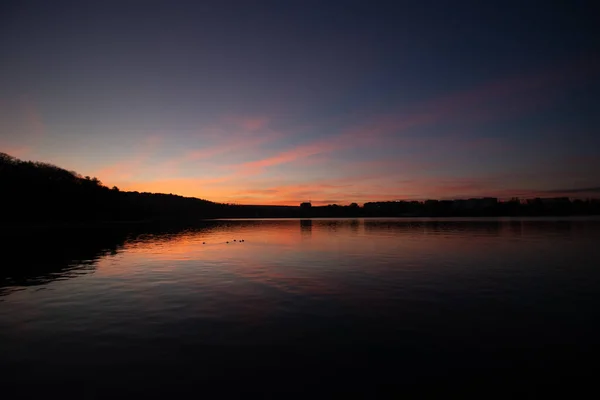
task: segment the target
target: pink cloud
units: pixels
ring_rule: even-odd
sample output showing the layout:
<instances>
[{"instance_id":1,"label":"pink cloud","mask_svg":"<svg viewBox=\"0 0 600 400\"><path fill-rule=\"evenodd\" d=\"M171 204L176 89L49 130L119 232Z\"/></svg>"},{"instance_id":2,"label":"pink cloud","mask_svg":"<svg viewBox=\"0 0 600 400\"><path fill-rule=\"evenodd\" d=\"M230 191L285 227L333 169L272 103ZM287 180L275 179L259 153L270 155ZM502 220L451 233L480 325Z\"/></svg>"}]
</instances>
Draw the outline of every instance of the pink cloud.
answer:
<instances>
[{"instance_id":1,"label":"pink cloud","mask_svg":"<svg viewBox=\"0 0 600 400\"><path fill-rule=\"evenodd\" d=\"M506 173L473 178L450 177L446 178L432 177L398 179L398 173L391 171L386 175L377 173L357 175L340 179L321 179L306 183L302 182L270 185L268 181L245 181L233 176L226 176L204 179L166 179L132 183L121 188L129 190L174 193L189 196L204 198L220 202L242 204L296 205L303 201L311 200L315 205L334 203L345 204L352 202L364 203L369 201L447 199L489 196L495 196L500 198L548 196L548 192L541 189L522 190L518 188L521 176ZM532 179L536 174L530 174Z\"/></svg>"},{"instance_id":2,"label":"pink cloud","mask_svg":"<svg viewBox=\"0 0 600 400\"><path fill-rule=\"evenodd\" d=\"M428 125L439 121L456 119L478 121L486 120L504 112L514 113L519 111L519 105L538 104L525 94L535 89L558 83L567 78L556 70L546 73L512 78L486 84L465 92L461 92L428 101L407 110L400 110L398 114L380 116L359 126L348 129L336 134L283 151L264 158L231 166L234 171L227 179L234 180L258 174L265 168L295 162L309 165L328 161L326 156L340 150L377 145L389 145L411 147L418 145L426 146L428 140L444 151L460 144L465 150L499 149L498 140L490 138L474 139L470 142L452 135L427 139L411 137L396 138L390 143L392 135L416 127ZM267 117L228 118L239 129L228 134L226 129L215 130L221 133L215 136L217 143L208 147L192 150L180 157L164 162L162 170L174 174L182 163L209 159L219 155L243 151L260 146L285 135L275 132L264 132L269 122ZM108 172L131 170L139 163L139 159L127 163L114 165ZM512 100L509 107L481 107L499 100ZM401 166L406 171L424 167L413 161ZM433 165L434 161L429 161L425 167ZM399 167L394 162L390 167ZM440 142L448 142L442 147Z\"/></svg>"},{"instance_id":3,"label":"pink cloud","mask_svg":"<svg viewBox=\"0 0 600 400\"><path fill-rule=\"evenodd\" d=\"M238 153L247 156L249 151L261 149L263 145L287 135L269 129L269 119L265 117L243 117L226 119L223 126L210 128L211 145L202 148L190 150L177 157L162 163L156 169L160 178L149 181L133 180L140 169L152 170L147 165L150 155L142 149L133 160L114 164L101 171L108 176L132 182L127 186L140 191L170 192L206 198L217 201L258 204L296 204L309 198L317 204L335 198L342 202L432 198L487 195L510 196L525 192L503 186L503 182L522 183L524 176L471 178L425 178L398 180L404 176L424 176L423 172L444 168L449 164L445 154L461 157L462 152L502 152L510 149L501 139L468 137L461 133L445 132L437 137L423 136L397 136L402 132L440 122L462 121L467 124L476 124L493 119L516 115L546 104L553 99L544 93L545 89L579 78L571 73L577 67L552 70L546 73L525 75L488 83L472 89L429 100L392 114L379 116L340 132L250 161L228 166L216 165L227 174L209 179L166 178L176 174L183 163L205 161L224 154ZM251 179L268 168L291 163L304 166L328 163L336 166L347 178L314 179L309 183L295 182L287 184L278 184L273 180L260 183ZM332 153L355 148L368 148L374 146L388 146L412 150L401 160L376 160L361 162L329 161ZM320 176L326 175L330 172L324 169Z\"/></svg>"},{"instance_id":4,"label":"pink cloud","mask_svg":"<svg viewBox=\"0 0 600 400\"><path fill-rule=\"evenodd\" d=\"M260 149L262 145L278 140L285 136L281 132L268 129L269 117L225 117L220 125L201 128L199 137L203 142L208 141L209 143L200 148L195 148L187 151L160 164L161 175L176 175L184 164L211 160L218 156L233 154L247 154Z\"/></svg>"},{"instance_id":5,"label":"pink cloud","mask_svg":"<svg viewBox=\"0 0 600 400\"><path fill-rule=\"evenodd\" d=\"M287 176L260 180L249 178L259 173L262 167L280 162L285 159L284 157L243 168L236 167L233 172L213 179L156 179L149 181L135 180L119 187L132 190L176 193L189 196L195 196L221 202L256 204L281 204L292 205L311 199L315 204L332 203L326 199L339 199L339 203L359 202L418 197L413 193L421 193L421 197L436 197L441 194L470 190L481 187L453 180L426 179L398 181L397 177L408 176L444 166L444 159L424 157L418 154L413 158L378 160L342 163L339 159L335 169L342 171L344 175L301 182L286 183L290 180ZM461 145L461 140L474 149L495 148L498 144L495 139L484 139L471 142L469 138L454 137L449 135L448 144ZM308 146L299 151L283 155L291 160L306 160L312 157L298 158L298 154L304 155L321 149ZM412 144L419 143L429 148L431 138L412 138Z\"/></svg>"},{"instance_id":6,"label":"pink cloud","mask_svg":"<svg viewBox=\"0 0 600 400\"><path fill-rule=\"evenodd\" d=\"M142 191L162 191L192 196L197 195L205 197L205 193L199 193L199 188L209 185L237 180L245 175L242 171L238 171L213 178L179 178L175 177L184 163L196 162L224 154L258 149L262 144L275 140L282 136L280 132L269 131L262 133L250 133L243 131L234 133L229 136L222 136L223 142L206 148L190 151L170 159L154 164L150 163L159 145L164 140L148 140L141 145L132 158L111 164L95 173L103 182L117 182L121 188ZM149 171L153 171L154 180L141 179L140 174L148 175ZM223 166L211 166L212 170L223 169ZM220 193L225 189L221 188L216 191Z\"/></svg>"},{"instance_id":7,"label":"pink cloud","mask_svg":"<svg viewBox=\"0 0 600 400\"><path fill-rule=\"evenodd\" d=\"M365 145L374 141L375 137L366 135L364 130L354 130L353 131L345 132L314 141L291 149L280 152L272 156L258 160L237 165L235 168L245 171L248 174L261 172L262 168L284 164L311 157L315 158L317 157L344 149L352 148L362 144ZM371 132L375 134L384 130L380 127L375 127Z\"/></svg>"},{"instance_id":8,"label":"pink cloud","mask_svg":"<svg viewBox=\"0 0 600 400\"><path fill-rule=\"evenodd\" d=\"M315 155L336 150L338 150L345 145L338 140L323 140L308 144L299 146L291 150L285 151L271 157L265 158L261 160L245 163L240 165L239 168L245 170L254 170L264 168L264 167L276 165L293 161L299 158L304 158Z\"/></svg>"},{"instance_id":9,"label":"pink cloud","mask_svg":"<svg viewBox=\"0 0 600 400\"><path fill-rule=\"evenodd\" d=\"M546 94L538 91L547 88L576 79L581 79L581 74L576 76L575 72L594 73L593 69L579 63L573 64L538 73L508 78L484 84L470 90L456 93L430 100L406 110L399 110L396 114L380 116L362 125L328 137L287 150L259 160L242 164L239 168L257 172L264 168L292 162L317 155L328 154L347 148L367 146L385 143L391 136L412 128L428 125L441 121L453 121L457 120L478 123L507 115L513 115L528 111L545 105L553 99ZM487 146L493 139L477 139L467 145L475 149ZM434 139L438 145L440 137ZM496 104L499 100L503 104Z\"/></svg>"}]
</instances>

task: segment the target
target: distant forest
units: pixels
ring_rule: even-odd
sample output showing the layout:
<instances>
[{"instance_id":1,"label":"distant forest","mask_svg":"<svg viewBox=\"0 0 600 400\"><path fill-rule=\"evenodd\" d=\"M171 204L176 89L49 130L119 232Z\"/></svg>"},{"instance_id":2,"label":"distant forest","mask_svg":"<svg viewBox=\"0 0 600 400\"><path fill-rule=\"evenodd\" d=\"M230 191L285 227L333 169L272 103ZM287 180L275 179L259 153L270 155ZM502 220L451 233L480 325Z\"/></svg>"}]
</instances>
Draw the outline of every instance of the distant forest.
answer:
<instances>
[{"instance_id":1,"label":"distant forest","mask_svg":"<svg viewBox=\"0 0 600 400\"><path fill-rule=\"evenodd\" d=\"M208 218L269 217L411 217L486 216L596 215L600 215L600 200L571 200L567 198L537 199L501 201L491 198L458 200L396 201L365 203L362 207L355 203L347 206L333 205L314 207L307 203L297 206L251 206L222 204L200 199L168 194L132 192L107 187L95 177L83 176L47 163L27 161L22 161L4 153L0 153L0 223L56 223L154 221L179 221L192 222Z\"/></svg>"},{"instance_id":2,"label":"distant forest","mask_svg":"<svg viewBox=\"0 0 600 400\"><path fill-rule=\"evenodd\" d=\"M2 220L17 222L75 222L98 221L131 221L165 219L200 218L212 216L222 211L222 205L205 200L172 195L144 193L122 191L115 187L110 188L103 185L97 178L86 176L46 163L20 160L0 152L0 205L2 212Z\"/></svg>"}]
</instances>

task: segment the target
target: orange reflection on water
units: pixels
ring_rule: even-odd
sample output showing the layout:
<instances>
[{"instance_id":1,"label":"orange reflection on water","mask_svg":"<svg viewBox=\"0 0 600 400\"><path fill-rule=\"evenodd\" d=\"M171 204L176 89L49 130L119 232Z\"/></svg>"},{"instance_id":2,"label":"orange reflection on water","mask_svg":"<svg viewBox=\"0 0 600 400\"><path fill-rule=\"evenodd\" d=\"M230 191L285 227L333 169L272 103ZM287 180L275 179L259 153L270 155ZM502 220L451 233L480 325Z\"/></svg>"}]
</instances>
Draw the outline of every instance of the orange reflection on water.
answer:
<instances>
[{"instance_id":1,"label":"orange reflection on water","mask_svg":"<svg viewBox=\"0 0 600 400\"><path fill-rule=\"evenodd\" d=\"M132 265L150 270L161 268L218 268L222 271L271 285L286 285L290 288L296 285L325 290L321 285L306 274L310 272L311 262L317 268L343 268L330 261L339 255L347 261L355 257L358 262L365 264L366 271L376 273L378 262L369 263L369 259L393 258L403 267L420 264L426 259L446 259L460 260L464 257L489 259L491 250L499 253L511 250L524 234L533 239L540 228L533 222L517 220L483 220L459 221L451 219L440 220L416 219L384 219L380 220L358 219L314 219L310 220L248 220L216 221L201 227L176 233L141 235L126 242L121 250L115 255L100 259L97 274L108 275L127 274ZM552 228L560 228L559 233L571 232L570 225L557 223ZM301 266L304 274L301 279L293 274L293 266ZM319 259L328 259L326 266L319 265ZM536 248L535 240L530 240L529 249Z\"/></svg>"}]
</instances>

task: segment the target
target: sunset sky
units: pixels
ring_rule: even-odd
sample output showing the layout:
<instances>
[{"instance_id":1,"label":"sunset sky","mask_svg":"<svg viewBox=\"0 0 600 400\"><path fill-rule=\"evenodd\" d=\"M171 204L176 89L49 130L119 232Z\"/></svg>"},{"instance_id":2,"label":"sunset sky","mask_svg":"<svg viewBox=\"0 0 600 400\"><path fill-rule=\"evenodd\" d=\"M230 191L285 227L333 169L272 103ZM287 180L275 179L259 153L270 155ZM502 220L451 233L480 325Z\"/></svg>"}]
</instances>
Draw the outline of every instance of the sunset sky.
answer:
<instances>
[{"instance_id":1,"label":"sunset sky","mask_svg":"<svg viewBox=\"0 0 600 400\"><path fill-rule=\"evenodd\" d=\"M267 1L154 1L150 0L46 1L4 1L0 3L0 151L22 159L44 161L100 179L105 184L127 190L171 193L223 202L254 204L296 204L309 200L317 204L432 198L542 196L600 197L600 52L598 10L593 1L333 1L289 0Z\"/></svg>"}]
</instances>

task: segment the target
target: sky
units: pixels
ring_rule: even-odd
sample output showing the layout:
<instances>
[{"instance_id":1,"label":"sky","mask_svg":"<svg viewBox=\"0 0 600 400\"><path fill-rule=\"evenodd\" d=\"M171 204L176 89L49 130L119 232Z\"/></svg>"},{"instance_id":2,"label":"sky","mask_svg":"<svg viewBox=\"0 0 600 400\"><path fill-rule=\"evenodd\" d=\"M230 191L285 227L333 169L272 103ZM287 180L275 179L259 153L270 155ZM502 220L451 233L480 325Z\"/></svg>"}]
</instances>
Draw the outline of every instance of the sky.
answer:
<instances>
[{"instance_id":1,"label":"sky","mask_svg":"<svg viewBox=\"0 0 600 400\"><path fill-rule=\"evenodd\" d=\"M22 159L49 162L84 175L98 177L105 185L123 190L170 193L228 203L296 205L309 200L316 204L479 197L600 197L600 11L593 1L352 1L279 0L275 1L156 1L150 0L6 1L0 2L0 151Z\"/></svg>"}]
</instances>

